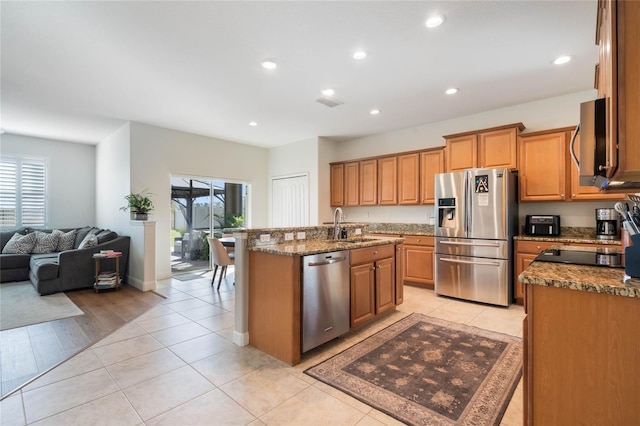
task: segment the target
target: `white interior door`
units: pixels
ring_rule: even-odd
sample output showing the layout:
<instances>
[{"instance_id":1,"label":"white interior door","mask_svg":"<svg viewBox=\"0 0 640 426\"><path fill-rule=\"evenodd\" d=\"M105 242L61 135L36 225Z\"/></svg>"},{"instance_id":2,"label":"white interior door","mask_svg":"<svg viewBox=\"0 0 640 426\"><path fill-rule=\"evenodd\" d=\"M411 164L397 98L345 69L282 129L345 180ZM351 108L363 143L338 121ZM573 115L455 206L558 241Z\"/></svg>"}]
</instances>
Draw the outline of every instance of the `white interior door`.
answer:
<instances>
[{"instance_id":1,"label":"white interior door","mask_svg":"<svg viewBox=\"0 0 640 426\"><path fill-rule=\"evenodd\" d=\"M309 226L309 203L308 174L301 175L272 178L272 227L288 227Z\"/></svg>"}]
</instances>

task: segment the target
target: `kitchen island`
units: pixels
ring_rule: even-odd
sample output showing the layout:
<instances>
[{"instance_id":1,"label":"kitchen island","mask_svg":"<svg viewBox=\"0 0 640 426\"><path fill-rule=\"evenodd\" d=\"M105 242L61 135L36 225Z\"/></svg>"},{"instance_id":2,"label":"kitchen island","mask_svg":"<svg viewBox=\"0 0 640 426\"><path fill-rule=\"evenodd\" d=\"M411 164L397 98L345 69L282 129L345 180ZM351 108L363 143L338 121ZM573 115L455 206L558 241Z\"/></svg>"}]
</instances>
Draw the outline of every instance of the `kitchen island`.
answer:
<instances>
[{"instance_id":1,"label":"kitchen island","mask_svg":"<svg viewBox=\"0 0 640 426\"><path fill-rule=\"evenodd\" d=\"M390 238L353 235L348 239L338 240L323 238L286 242L278 242L274 244L259 244L259 240L248 246L248 274L249 278L248 295L248 321L249 343L258 349L292 365L299 364L302 355L301 346L302 286L301 273L303 256L347 250L352 253L373 254L387 252L386 256L394 258L395 245L403 242L403 238ZM394 295L395 279L384 287ZM366 319L372 321L379 312L374 311L373 316ZM353 304L358 297L354 298L352 288L352 311ZM395 310L395 301L391 299L392 306ZM395 276L391 268L390 278Z\"/></svg>"},{"instance_id":2,"label":"kitchen island","mask_svg":"<svg viewBox=\"0 0 640 426\"><path fill-rule=\"evenodd\" d=\"M624 269L534 261L518 278L525 286L525 317L523 326L524 356L524 421L526 425L570 424L625 425L638 424L640 417L640 333L637 328L640 323L640 279L635 278L623 283ZM585 247L562 246L563 249L590 250Z\"/></svg>"}]
</instances>

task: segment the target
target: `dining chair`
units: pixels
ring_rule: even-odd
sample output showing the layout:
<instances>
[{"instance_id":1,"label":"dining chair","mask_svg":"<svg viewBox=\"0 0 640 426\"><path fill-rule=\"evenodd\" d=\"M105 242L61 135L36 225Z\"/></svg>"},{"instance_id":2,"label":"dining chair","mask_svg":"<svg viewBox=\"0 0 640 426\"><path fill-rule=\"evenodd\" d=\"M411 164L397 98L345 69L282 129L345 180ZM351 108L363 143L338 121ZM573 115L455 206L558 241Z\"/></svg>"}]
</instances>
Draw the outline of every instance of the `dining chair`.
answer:
<instances>
[{"instance_id":1,"label":"dining chair","mask_svg":"<svg viewBox=\"0 0 640 426\"><path fill-rule=\"evenodd\" d=\"M235 256L234 253L228 253L227 251L220 241L216 238L208 237L208 241L210 246L210 252L212 257L214 268L211 285L213 286L218 268L221 267L217 288L219 290L223 276L226 276L226 270L229 265L234 265Z\"/></svg>"}]
</instances>

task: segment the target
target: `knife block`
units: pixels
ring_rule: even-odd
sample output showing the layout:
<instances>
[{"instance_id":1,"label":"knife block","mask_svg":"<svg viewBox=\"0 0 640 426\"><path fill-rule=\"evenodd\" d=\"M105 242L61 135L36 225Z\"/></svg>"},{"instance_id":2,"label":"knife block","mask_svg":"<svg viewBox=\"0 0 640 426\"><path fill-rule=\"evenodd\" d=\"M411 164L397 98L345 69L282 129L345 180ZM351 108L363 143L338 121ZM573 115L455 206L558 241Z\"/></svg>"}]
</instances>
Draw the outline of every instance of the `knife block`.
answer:
<instances>
[{"instance_id":1,"label":"knife block","mask_svg":"<svg viewBox=\"0 0 640 426\"><path fill-rule=\"evenodd\" d=\"M625 247L625 273L631 277L640 278L640 234L637 234L630 237L631 239L632 245Z\"/></svg>"}]
</instances>

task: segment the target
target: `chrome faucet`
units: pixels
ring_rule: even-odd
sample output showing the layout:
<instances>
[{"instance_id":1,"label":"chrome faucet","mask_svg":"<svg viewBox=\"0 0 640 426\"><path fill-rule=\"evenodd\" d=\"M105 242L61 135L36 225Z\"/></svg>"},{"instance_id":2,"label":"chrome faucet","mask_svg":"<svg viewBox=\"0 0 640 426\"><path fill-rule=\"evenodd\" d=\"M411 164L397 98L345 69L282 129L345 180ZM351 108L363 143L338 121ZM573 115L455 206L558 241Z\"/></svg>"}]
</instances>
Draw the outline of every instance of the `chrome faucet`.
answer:
<instances>
[{"instance_id":1,"label":"chrome faucet","mask_svg":"<svg viewBox=\"0 0 640 426\"><path fill-rule=\"evenodd\" d=\"M334 239L339 239L340 237L340 226L343 215L342 209L338 206L334 211Z\"/></svg>"}]
</instances>

